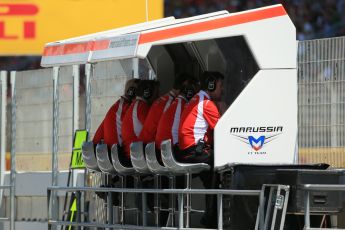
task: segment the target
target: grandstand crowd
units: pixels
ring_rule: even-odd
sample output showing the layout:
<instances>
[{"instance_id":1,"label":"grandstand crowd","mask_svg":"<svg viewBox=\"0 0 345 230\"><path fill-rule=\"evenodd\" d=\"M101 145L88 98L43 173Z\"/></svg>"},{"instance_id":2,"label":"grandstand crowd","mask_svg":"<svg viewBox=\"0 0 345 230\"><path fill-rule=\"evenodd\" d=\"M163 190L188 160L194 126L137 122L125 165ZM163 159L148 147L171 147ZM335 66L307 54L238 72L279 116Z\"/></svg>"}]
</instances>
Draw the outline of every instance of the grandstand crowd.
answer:
<instances>
[{"instance_id":1,"label":"grandstand crowd","mask_svg":"<svg viewBox=\"0 0 345 230\"><path fill-rule=\"evenodd\" d=\"M173 16L176 18L183 18L222 10L226 10L232 13L280 3L283 4L297 29L297 40L306 40L320 38L339 36L345 35L345 0L165 0L165 16Z\"/></svg>"},{"instance_id":2,"label":"grandstand crowd","mask_svg":"<svg viewBox=\"0 0 345 230\"><path fill-rule=\"evenodd\" d=\"M297 29L297 40L305 40L330 37L341 36L345 35L345 4L345 0L164 0L164 13L165 17L172 16L176 18L181 18L213 12L222 10L226 10L231 13L275 4L282 3L287 11ZM23 56L19 57L0 57L0 70L26 70L39 68L40 62L40 57L34 56Z\"/></svg>"}]
</instances>

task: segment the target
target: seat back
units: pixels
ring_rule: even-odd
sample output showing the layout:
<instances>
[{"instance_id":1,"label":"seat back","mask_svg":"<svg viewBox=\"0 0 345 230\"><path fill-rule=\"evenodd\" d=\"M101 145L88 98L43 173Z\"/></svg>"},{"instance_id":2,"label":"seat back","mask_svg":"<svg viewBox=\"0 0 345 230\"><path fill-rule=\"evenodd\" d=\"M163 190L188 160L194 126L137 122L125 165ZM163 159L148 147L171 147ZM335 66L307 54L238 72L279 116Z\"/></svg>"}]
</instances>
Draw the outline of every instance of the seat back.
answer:
<instances>
[{"instance_id":1,"label":"seat back","mask_svg":"<svg viewBox=\"0 0 345 230\"><path fill-rule=\"evenodd\" d=\"M118 148L117 144L114 144L111 149L111 158L113 166L117 173L121 174L122 175L130 175L135 173L135 172L134 168L130 167L127 167L121 164L121 162L119 158Z\"/></svg>"},{"instance_id":2,"label":"seat back","mask_svg":"<svg viewBox=\"0 0 345 230\"><path fill-rule=\"evenodd\" d=\"M176 173L187 173L191 174L194 173L198 173L202 171L209 170L211 166L205 163L181 163L176 161L174 157L170 138L169 140L164 140L161 145L161 149L162 159L164 165Z\"/></svg>"},{"instance_id":3,"label":"seat back","mask_svg":"<svg viewBox=\"0 0 345 230\"><path fill-rule=\"evenodd\" d=\"M113 166L109 157L109 154L108 149L106 144L98 144L96 148L96 155L98 166L102 172L109 174L116 174L116 171Z\"/></svg>"},{"instance_id":4,"label":"seat back","mask_svg":"<svg viewBox=\"0 0 345 230\"><path fill-rule=\"evenodd\" d=\"M89 170L96 171L100 172L100 170L98 166L94 151L94 145L92 141L88 141L90 142L84 142L82 146L82 154L83 160L86 166Z\"/></svg>"},{"instance_id":5,"label":"seat back","mask_svg":"<svg viewBox=\"0 0 345 230\"><path fill-rule=\"evenodd\" d=\"M180 168L178 164L175 160L172 149L171 141L169 138L168 140L164 140L161 144L161 152L163 164L168 168L174 171L178 170Z\"/></svg>"},{"instance_id":6,"label":"seat back","mask_svg":"<svg viewBox=\"0 0 345 230\"><path fill-rule=\"evenodd\" d=\"M170 170L159 163L156 156L155 146L155 142L151 142L146 145L145 150L146 162L148 167L151 172L158 174L169 174Z\"/></svg>"},{"instance_id":7,"label":"seat back","mask_svg":"<svg viewBox=\"0 0 345 230\"><path fill-rule=\"evenodd\" d=\"M132 142L130 146L130 154L131 160L133 167L136 171L140 173L147 174L151 173L147 165L144 153L143 146L143 142Z\"/></svg>"}]
</instances>

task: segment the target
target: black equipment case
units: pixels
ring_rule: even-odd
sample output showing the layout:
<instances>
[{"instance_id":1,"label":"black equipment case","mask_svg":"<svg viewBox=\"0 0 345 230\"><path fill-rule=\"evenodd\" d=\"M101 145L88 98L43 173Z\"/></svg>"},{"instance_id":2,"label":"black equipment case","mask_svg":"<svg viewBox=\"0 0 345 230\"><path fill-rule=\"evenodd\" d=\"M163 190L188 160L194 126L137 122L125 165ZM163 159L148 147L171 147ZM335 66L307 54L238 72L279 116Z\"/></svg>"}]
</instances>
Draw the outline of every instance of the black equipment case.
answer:
<instances>
[{"instance_id":1,"label":"black equipment case","mask_svg":"<svg viewBox=\"0 0 345 230\"><path fill-rule=\"evenodd\" d=\"M287 213L300 213L304 211L304 193L301 188L302 184L341 184L343 178L344 170L333 170L328 169L329 165L325 164L297 165L260 165L238 164L228 164L221 167L217 168L220 176L220 185L222 189L251 189L260 190L263 184L277 184L290 185L290 193ZM235 197L224 197L224 222L226 229L253 229L255 225L256 214L259 200L258 197L233 196ZM342 207L342 192L322 192L318 191L310 193L310 208L311 212L333 213L341 211Z\"/></svg>"}]
</instances>

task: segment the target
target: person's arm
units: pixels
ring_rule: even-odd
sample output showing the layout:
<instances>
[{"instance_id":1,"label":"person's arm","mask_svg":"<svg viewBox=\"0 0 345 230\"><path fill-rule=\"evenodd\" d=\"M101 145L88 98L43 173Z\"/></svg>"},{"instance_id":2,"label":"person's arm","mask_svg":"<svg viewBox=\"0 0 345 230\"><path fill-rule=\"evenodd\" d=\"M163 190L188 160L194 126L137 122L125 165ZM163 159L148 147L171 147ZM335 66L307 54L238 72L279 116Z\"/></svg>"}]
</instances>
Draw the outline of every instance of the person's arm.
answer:
<instances>
[{"instance_id":1,"label":"person's arm","mask_svg":"<svg viewBox=\"0 0 345 230\"><path fill-rule=\"evenodd\" d=\"M203 115L209 126L209 128L213 130L215 127L217 123L220 118L220 114L217 107L214 102L208 100L204 102L203 111Z\"/></svg>"}]
</instances>

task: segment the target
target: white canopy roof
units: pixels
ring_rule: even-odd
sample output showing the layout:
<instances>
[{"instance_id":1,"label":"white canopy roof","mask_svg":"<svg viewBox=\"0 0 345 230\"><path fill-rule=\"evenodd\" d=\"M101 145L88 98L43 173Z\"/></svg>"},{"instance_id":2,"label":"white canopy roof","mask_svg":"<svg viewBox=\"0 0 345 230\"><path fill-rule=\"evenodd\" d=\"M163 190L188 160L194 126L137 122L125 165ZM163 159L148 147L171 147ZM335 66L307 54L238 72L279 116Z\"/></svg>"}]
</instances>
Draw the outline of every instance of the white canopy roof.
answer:
<instances>
[{"instance_id":1,"label":"white canopy roof","mask_svg":"<svg viewBox=\"0 0 345 230\"><path fill-rule=\"evenodd\" d=\"M226 37L237 36L244 36L261 69L264 68L296 68L296 62L290 60L295 60L296 54L295 28L282 5L278 4L272 6L231 14L226 11L221 11L183 19L177 19L170 17L162 19L138 24L116 29L83 36L45 44L41 65L45 67L90 63L108 60L131 58L145 58L153 45L159 45L204 40Z\"/></svg>"}]
</instances>

